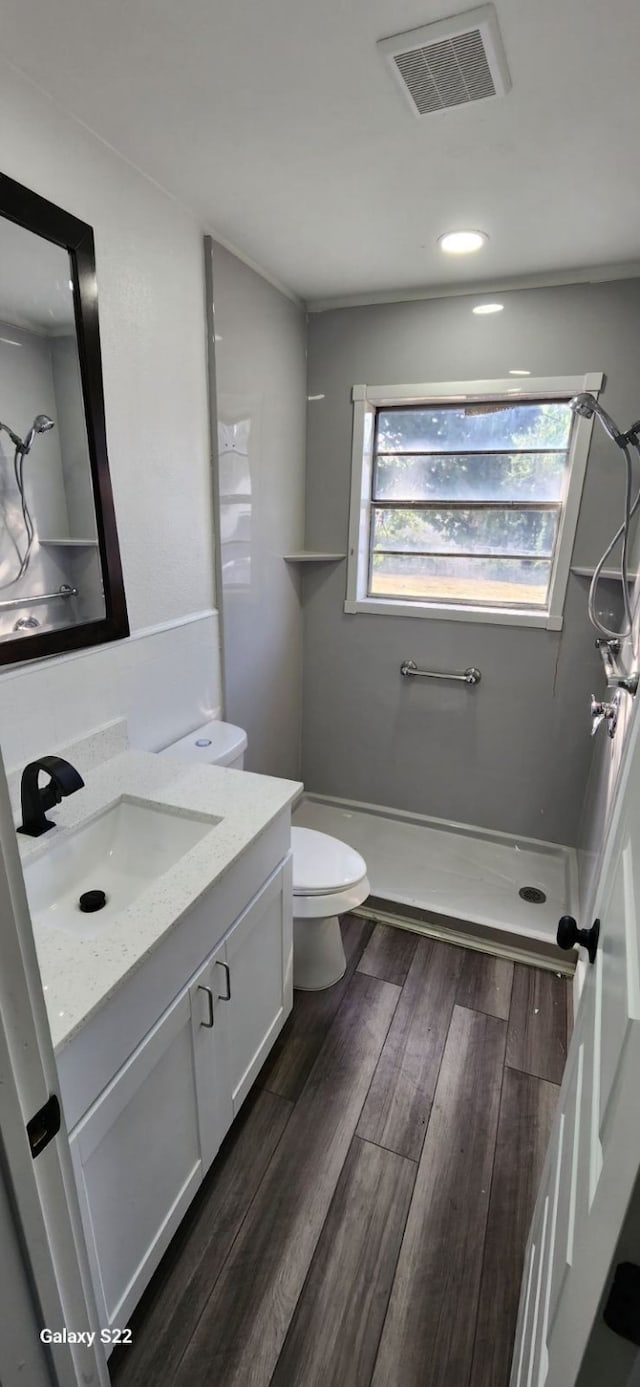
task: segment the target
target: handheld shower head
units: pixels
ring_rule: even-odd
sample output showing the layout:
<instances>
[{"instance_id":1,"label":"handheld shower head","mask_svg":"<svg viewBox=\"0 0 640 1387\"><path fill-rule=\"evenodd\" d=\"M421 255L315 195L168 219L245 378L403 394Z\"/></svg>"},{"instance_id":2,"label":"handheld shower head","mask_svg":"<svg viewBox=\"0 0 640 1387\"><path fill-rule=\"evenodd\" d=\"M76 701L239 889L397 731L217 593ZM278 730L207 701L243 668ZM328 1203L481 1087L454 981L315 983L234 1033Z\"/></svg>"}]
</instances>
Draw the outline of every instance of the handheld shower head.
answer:
<instances>
[{"instance_id":1,"label":"handheld shower head","mask_svg":"<svg viewBox=\"0 0 640 1387\"><path fill-rule=\"evenodd\" d=\"M31 426L21 445L21 450L25 455L29 453L36 435L42 433L46 432L55 427L54 422L48 415L40 414L35 417Z\"/></svg>"},{"instance_id":2,"label":"handheld shower head","mask_svg":"<svg viewBox=\"0 0 640 1387\"><path fill-rule=\"evenodd\" d=\"M583 392L572 398L570 402L570 407L574 413L583 418L590 419L595 415L599 418L605 430L614 441L624 447L625 440L624 436L613 420L590 392Z\"/></svg>"}]
</instances>

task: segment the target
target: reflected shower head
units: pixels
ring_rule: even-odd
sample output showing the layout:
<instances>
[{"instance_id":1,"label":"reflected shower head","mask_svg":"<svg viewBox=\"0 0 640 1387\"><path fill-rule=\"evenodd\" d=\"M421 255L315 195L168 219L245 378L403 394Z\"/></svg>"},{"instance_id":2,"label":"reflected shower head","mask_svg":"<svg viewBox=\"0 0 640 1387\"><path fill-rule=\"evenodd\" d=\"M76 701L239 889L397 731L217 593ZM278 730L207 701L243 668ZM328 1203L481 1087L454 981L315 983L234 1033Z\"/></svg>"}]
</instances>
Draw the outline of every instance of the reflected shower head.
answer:
<instances>
[{"instance_id":1,"label":"reflected shower head","mask_svg":"<svg viewBox=\"0 0 640 1387\"><path fill-rule=\"evenodd\" d=\"M624 446L625 439L623 434L612 419L591 393L584 392L577 395L570 400L570 407L574 413L583 418L590 419L595 415L599 418L605 430L614 441Z\"/></svg>"},{"instance_id":2,"label":"reflected shower head","mask_svg":"<svg viewBox=\"0 0 640 1387\"><path fill-rule=\"evenodd\" d=\"M55 427L54 422L49 416L42 414L38 414L35 418L21 446L21 451L25 454L29 453L35 437L38 434L46 432Z\"/></svg>"}]
</instances>

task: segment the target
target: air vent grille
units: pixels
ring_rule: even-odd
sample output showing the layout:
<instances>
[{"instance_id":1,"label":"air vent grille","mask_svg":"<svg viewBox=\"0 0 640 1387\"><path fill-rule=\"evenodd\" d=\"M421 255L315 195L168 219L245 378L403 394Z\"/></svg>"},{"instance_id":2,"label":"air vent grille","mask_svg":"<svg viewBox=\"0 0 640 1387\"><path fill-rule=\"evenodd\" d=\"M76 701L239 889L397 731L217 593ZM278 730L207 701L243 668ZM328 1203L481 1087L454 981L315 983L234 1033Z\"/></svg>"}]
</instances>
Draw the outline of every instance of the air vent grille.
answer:
<instances>
[{"instance_id":1,"label":"air vent grille","mask_svg":"<svg viewBox=\"0 0 640 1387\"><path fill-rule=\"evenodd\" d=\"M438 43L397 55L395 62L419 113L423 114L496 95L495 89L480 33L477 29L452 40Z\"/></svg>"},{"instance_id":2,"label":"air vent grille","mask_svg":"<svg viewBox=\"0 0 640 1387\"><path fill-rule=\"evenodd\" d=\"M509 77L493 7L488 5L459 16L384 40L379 45L395 76L409 100L415 115L422 116L435 112L505 94L509 87Z\"/></svg>"}]
</instances>

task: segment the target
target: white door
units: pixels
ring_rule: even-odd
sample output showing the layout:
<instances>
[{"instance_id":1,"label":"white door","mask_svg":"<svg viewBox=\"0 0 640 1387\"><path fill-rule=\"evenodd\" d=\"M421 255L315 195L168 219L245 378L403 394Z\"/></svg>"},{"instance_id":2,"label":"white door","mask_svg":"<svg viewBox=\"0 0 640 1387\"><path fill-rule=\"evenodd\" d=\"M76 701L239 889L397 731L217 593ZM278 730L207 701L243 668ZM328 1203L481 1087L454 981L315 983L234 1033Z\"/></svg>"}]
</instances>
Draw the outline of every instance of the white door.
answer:
<instances>
[{"instance_id":1,"label":"white door","mask_svg":"<svg viewBox=\"0 0 640 1387\"><path fill-rule=\"evenodd\" d=\"M29 1282L29 1269L25 1262L8 1195L0 1170L0 1283L2 1287L0 1298L0 1381L3 1387L51 1387L52 1380L45 1349L40 1340L42 1324Z\"/></svg>"},{"instance_id":2,"label":"white door","mask_svg":"<svg viewBox=\"0 0 640 1387\"><path fill-rule=\"evenodd\" d=\"M3 764L0 756L0 1075L0 1150L3 1190L0 1219L3 1306L0 1316L0 1381L8 1387L15 1381L39 1387L42 1379L58 1386L109 1387L105 1355L99 1344L55 1345L40 1352L40 1342L20 1342L45 1328L97 1332L98 1324L83 1238L65 1126L33 1159L25 1125L58 1090L58 1081ZM28 1303L28 1282L34 1292L31 1314ZM18 1241L12 1239L11 1226L20 1230ZM11 1241L14 1265L10 1271ZM4 1224L11 1208L11 1224Z\"/></svg>"},{"instance_id":3,"label":"white door","mask_svg":"<svg viewBox=\"0 0 640 1387\"><path fill-rule=\"evenodd\" d=\"M611 831L608 837L596 896L595 915L600 918L600 938L594 966L589 966L579 1006L551 1141L536 1205L527 1252L510 1387L574 1387L581 1367L588 1380L588 1346L640 1169L640 718L636 709ZM627 1380L609 1373L606 1387ZM584 919L578 924L589 929L593 921ZM604 1333L616 1337L599 1321Z\"/></svg>"},{"instance_id":4,"label":"white door","mask_svg":"<svg viewBox=\"0 0 640 1387\"><path fill-rule=\"evenodd\" d=\"M123 1329L210 1165L231 1120L231 1103L225 1115L218 1103L226 1082L215 1011L219 1005L209 982L213 962L210 958L191 983L177 998L72 1132L70 1142L101 1325Z\"/></svg>"},{"instance_id":5,"label":"white door","mask_svg":"<svg viewBox=\"0 0 640 1387\"><path fill-rule=\"evenodd\" d=\"M244 913L239 917L226 938L224 959L215 963L216 993L221 1000L224 1013L228 1085L235 1117L292 1007L292 860L290 856L270 879Z\"/></svg>"},{"instance_id":6,"label":"white door","mask_svg":"<svg viewBox=\"0 0 640 1387\"><path fill-rule=\"evenodd\" d=\"M220 993L221 971L224 975L225 946L222 942L201 969L190 989L191 999L192 1037L197 1082L203 1177L209 1168L233 1120L234 1113L228 1076L226 1021L223 999L227 990L225 986Z\"/></svg>"}]
</instances>

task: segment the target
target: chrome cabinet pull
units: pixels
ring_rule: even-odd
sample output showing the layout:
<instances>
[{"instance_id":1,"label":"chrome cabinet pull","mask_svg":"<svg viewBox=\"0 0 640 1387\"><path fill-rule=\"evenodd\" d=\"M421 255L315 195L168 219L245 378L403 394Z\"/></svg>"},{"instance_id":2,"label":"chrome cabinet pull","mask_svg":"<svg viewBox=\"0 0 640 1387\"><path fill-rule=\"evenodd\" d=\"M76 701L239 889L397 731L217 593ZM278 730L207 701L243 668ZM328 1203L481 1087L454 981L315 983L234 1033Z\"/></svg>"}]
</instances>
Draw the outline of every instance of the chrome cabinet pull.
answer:
<instances>
[{"instance_id":1,"label":"chrome cabinet pull","mask_svg":"<svg viewBox=\"0 0 640 1387\"><path fill-rule=\"evenodd\" d=\"M225 969L227 990L225 995L218 993L218 997L222 1000L228 1001L231 1000L231 993L230 970L229 965L225 962L219 961L217 965Z\"/></svg>"},{"instance_id":2,"label":"chrome cabinet pull","mask_svg":"<svg viewBox=\"0 0 640 1387\"><path fill-rule=\"evenodd\" d=\"M208 999L209 1013L209 1019L205 1021L201 1021L200 1025L207 1028L213 1028L214 1024L214 999L212 991L210 988L204 985L198 985L198 989L206 993Z\"/></svg>"}]
</instances>

